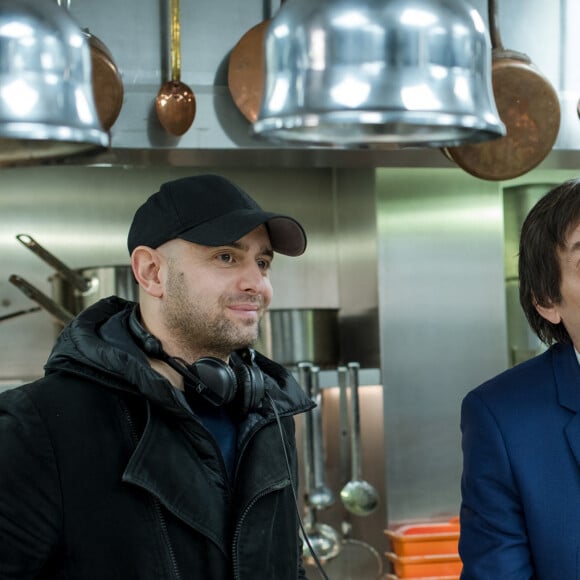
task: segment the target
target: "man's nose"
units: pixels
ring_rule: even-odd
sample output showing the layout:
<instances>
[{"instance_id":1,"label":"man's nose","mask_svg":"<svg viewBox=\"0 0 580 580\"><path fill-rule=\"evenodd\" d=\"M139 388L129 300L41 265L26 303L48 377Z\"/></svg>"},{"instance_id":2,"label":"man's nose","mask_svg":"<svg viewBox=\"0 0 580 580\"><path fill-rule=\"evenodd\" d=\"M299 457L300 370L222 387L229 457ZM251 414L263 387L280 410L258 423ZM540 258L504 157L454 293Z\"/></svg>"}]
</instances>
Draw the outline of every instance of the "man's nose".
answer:
<instances>
[{"instance_id":1,"label":"man's nose","mask_svg":"<svg viewBox=\"0 0 580 580\"><path fill-rule=\"evenodd\" d=\"M264 271L255 263L251 264L248 264L243 267L240 279L240 285L244 291L251 291L260 292L267 283L267 278L264 274Z\"/></svg>"}]
</instances>

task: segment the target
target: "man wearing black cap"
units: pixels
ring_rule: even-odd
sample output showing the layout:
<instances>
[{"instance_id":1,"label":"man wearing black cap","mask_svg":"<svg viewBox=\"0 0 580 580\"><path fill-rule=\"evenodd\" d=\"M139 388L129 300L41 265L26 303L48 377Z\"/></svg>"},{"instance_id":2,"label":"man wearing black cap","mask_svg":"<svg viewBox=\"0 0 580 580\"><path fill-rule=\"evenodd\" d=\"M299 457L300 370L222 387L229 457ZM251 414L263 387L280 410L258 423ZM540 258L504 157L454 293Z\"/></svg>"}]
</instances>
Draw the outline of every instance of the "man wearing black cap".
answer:
<instances>
[{"instance_id":1,"label":"man wearing black cap","mask_svg":"<svg viewBox=\"0 0 580 580\"><path fill-rule=\"evenodd\" d=\"M202 175L166 183L137 210L127 238L133 272L139 287L139 305L112 296L86 309L63 330L47 362L45 378L0 395L0 580L54 579L89 580L278 580L304 578L295 498L298 472L293 417L313 406L290 374L282 367L252 350L260 318L272 299L269 271L275 252L297 257L305 251L306 237L300 224L292 218L264 211L243 190L220 176Z\"/></svg>"}]
</instances>

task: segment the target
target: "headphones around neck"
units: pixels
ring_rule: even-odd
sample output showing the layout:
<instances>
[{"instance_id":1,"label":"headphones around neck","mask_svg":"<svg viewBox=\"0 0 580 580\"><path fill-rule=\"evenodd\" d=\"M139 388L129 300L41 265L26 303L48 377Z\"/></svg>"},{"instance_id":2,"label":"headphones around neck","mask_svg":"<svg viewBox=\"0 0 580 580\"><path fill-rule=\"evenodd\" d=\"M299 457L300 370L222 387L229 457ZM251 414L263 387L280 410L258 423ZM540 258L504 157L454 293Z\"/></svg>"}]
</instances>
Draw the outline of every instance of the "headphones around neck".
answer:
<instances>
[{"instance_id":1,"label":"headphones around neck","mask_svg":"<svg viewBox=\"0 0 580 580\"><path fill-rule=\"evenodd\" d=\"M195 407L195 400L202 400L216 407L232 403L233 410L240 416L244 416L261 408L267 389L262 371L254 362L254 351L249 348L232 353L233 367L220 359L210 356L202 357L190 365L180 358L171 356L165 352L159 340L145 329L139 320L139 309L137 304L131 312L128 321L129 329L133 337L147 356L161 360L169 365L184 378L184 390L186 398Z\"/></svg>"}]
</instances>

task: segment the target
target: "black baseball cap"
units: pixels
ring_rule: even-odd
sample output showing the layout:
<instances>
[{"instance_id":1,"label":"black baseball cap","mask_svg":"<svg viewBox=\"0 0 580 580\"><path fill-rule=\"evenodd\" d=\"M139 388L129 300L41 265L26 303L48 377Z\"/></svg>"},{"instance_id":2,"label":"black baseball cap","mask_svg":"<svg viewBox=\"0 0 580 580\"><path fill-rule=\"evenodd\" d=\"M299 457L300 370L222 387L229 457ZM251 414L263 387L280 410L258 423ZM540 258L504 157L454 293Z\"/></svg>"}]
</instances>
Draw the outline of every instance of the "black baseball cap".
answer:
<instances>
[{"instance_id":1,"label":"black baseball cap","mask_svg":"<svg viewBox=\"0 0 580 580\"><path fill-rule=\"evenodd\" d=\"M150 196L136 212L128 234L128 249L130 254L141 244L155 249L166 242L177 238L207 246L226 245L238 240L261 224L266 225L274 252L291 256L300 256L306 249L306 234L298 221L288 216L265 211L242 189L222 176L210 174L205 174L178 179L162 184L158 192Z\"/></svg>"}]
</instances>

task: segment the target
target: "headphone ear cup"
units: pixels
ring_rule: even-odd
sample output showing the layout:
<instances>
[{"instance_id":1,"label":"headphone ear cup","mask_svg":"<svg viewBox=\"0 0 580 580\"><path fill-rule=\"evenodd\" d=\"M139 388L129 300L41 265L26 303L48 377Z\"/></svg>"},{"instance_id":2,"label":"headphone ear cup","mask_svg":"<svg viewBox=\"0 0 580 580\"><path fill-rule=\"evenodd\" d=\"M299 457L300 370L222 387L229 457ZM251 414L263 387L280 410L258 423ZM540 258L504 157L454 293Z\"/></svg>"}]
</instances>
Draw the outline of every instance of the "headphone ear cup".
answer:
<instances>
[{"instance_id":1,"label":"headphone ear cup","mask_svg":"<svg viewBox=\"0 0 580 580\"><path fill-rule=\"evenodd\" d=\"M245 364L241 364L234 367L234 371L236 375L238 387L237 391L236 404L237 410L241 416L245 416L250 412L258 410L265 396L264 378L260 369L252 365Z\"/></svg>"},{"instance_id":2,"label":"headphone ear cup","mask_svg":"<svg viewBox=\"0 0 580 580\"><path fill-rule=\"evenodd\" d=\"M218 358L208 356L200 358L193 364L187 366L187 370L192 376L193 381L189 380L185 382L184 388L188 390L193 390L214 405L219 406L227 404L234 400L238 389L237 378L234 372L230 366Z\"/></svg>"}]
</instances>

